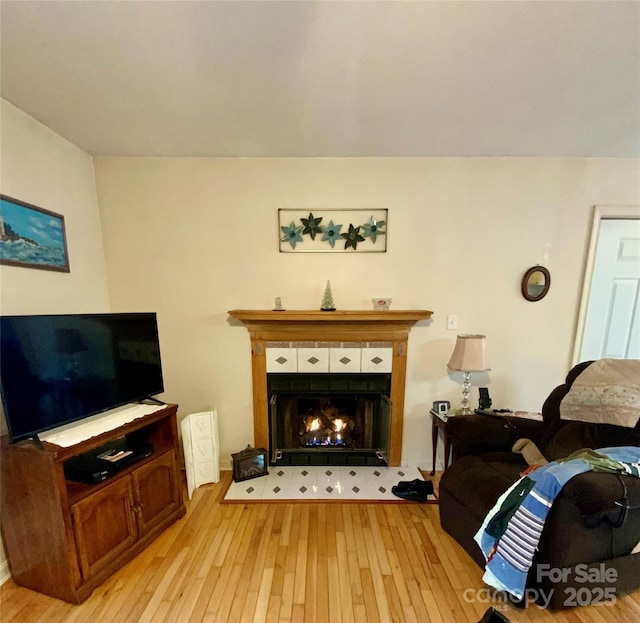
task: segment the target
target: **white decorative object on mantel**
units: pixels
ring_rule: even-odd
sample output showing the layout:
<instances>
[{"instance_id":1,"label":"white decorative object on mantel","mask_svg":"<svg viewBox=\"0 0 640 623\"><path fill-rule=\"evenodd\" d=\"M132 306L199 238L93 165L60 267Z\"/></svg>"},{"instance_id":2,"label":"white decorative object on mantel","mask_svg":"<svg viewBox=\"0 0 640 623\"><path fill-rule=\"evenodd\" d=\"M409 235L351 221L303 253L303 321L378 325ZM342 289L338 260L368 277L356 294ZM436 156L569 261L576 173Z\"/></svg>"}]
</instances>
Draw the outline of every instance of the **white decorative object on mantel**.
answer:
<instances>
[{"instance_id":1,"label":"white decorative object on mantel","mask_svg":"<svg viewBox=\"0 0 640 623\"><path fill-rule=\"evenodd\" d=\"M188 496L190 500L194 489L203 484L219 482L220 478L219 458L220 448L219 444L217 411L214 407L213 411L190 414L181 421L181 428L186 470Z\"/></svg>"},{"instance_id":2,"label":"white decorative object on mantel","mask_svg":"<svg viewBox=\"0 0 640 623\"><path fill-rule=\"evenodd\" d=\"M378 297L371 299L374 307L374 310L379 311L388 311L390 307L392 300L391 298L382 298Z\"/></svg>"}]
</instances>

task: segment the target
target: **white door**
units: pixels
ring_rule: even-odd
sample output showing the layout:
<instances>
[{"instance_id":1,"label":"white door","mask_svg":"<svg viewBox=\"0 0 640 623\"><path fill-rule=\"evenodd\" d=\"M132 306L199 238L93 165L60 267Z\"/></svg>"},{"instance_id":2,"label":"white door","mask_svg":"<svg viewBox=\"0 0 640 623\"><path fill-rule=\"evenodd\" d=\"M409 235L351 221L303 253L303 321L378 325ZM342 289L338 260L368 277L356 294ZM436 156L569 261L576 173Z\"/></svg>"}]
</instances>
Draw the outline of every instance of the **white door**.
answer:
<instances>
[{"instance_id":1,"label":"white door","mask_svg":"<svg viewBox=\"0 0 640 623\"><path fill-rule=\"evenodd\" d=\"M579 361L603 358L640 358L640 220L632 218L625 219L603 218L600 223L584 325L584 330Z\"/></svg>"}]
</instances>

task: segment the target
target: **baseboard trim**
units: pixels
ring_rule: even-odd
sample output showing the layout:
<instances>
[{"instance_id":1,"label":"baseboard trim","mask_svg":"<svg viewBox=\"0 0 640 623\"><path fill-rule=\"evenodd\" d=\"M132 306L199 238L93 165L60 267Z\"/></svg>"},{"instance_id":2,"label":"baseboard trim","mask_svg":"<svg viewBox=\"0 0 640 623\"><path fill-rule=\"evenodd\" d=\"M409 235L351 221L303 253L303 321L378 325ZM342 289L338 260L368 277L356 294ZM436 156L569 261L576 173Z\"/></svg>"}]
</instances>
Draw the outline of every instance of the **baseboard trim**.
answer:
<instances>
[{"instance_id":1,"label":"baseboard trim","mask_svg":"<svg viewBox=\"0 0 640 623\"><path fill-rule=\"evenodd\" d=\"M0 585L4 584L8 580L12 577L9 569L8 560L4 560L0 562Z\"/></svg>"}]
</instances>

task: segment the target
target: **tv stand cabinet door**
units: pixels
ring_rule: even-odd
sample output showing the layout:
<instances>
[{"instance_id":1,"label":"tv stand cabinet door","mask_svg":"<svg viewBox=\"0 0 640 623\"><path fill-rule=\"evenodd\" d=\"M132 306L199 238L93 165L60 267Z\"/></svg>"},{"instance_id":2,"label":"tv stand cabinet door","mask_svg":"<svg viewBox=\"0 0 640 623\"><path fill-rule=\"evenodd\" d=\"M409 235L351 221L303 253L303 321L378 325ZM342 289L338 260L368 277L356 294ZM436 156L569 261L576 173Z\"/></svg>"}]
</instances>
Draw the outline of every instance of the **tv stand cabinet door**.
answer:
<instances>
[{"instance_id":1,"label":"tv stand cabinet door","mask_svg":"<svg viewBox=\"0 0 640 623\"><path fill-rule=\"evenodd\" d=\"M175 454L173 450L166 452L132 472L133 485L135 498L138 503L138 527L140 535L147 533L166 519L175 515L181 505L178 484L178 472Z\"/></svg>"},{"instance_id":2,"label":"tv stand cabinet door","mask_svg":"<svg viewBox=\"0 0 640 623\"><path fill-rule=\"evenodd\" d=\"M99 491L74 504L71 508L81 571L85 581L94 576L128 549L138 538L137 529L134 512L135 508L131 479L124 477L116 480Z\"/></svg>"}]
</instances>

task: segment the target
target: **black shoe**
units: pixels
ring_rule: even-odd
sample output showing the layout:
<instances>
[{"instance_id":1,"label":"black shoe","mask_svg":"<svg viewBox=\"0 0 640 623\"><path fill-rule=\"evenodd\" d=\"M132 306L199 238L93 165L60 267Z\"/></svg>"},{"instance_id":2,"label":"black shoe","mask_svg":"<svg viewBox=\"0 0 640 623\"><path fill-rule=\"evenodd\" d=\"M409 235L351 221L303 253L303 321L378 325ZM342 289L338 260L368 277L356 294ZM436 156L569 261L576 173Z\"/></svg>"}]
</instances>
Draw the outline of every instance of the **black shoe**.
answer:
<instances>
[{"instance_id":1,"label":"black shoe","mask_svg":"<svg viewBox=\"0 0 640 623\"><path fill-rule=\"evenodd\" d=\"M510 623L509 619L493 607L490 607L485 613L481 620L477 623Z\"/></svg>"},{"instance_id":2,"label":"black shoe","mask_svg":"<svg viewBox=\"0 0 640 623\"><path fill-rule=\"evenodd\" d=\"M411 481L401 481L397 483L396 487L400 490L404 490L405 491L415 486L420 486L420 483L426 482L422 479L417 478Z\"/></svg>"},{"instance_id":3,"label":"black shoe","mask_svg":"<svg viewBox=\"0 0 640 623\"><path fill-rule=\"evenodd\" d=\"M400 490L397 486L393 486L391 490L394 495L400 498L414 501L423 503L427 501L429 495L427 491L424 487L416 487L410 488L406 490Z\"/></svg>"},{"instance_id":4,"label":"black shoe","mask_svg":"<svg viewBox=\"0 0 640 623\"><path fill-rule=\"evenodd\" d=\"M412 481L401 481L395 486L398 491L405 492L414 489L420 491L426 491L427 494L433 494L434 492L433 484L431 481L419 479L416 479Z\"/></svg>"}]
</instances>

